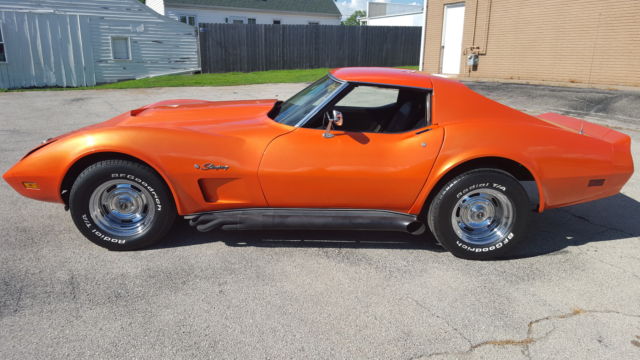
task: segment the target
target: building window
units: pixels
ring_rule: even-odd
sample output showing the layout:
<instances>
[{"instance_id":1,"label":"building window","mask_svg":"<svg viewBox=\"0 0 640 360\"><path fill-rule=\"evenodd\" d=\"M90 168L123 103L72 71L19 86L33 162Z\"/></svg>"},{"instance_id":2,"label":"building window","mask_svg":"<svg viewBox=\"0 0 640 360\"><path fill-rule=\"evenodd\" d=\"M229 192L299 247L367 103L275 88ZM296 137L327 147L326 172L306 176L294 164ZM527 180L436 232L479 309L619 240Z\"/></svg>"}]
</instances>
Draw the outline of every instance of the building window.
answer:
<instances>
[{"instance_id":1,"label":"building window","mask_svg":"<svg viewBox=\"0 0 640 360\"><path fill-rule=\"evenodd\" d=\"M131 60L131 45L129 37L112 37L111 40L112 58L115 60Z\"/></svg>"},{"instance_id":2,"label":"building window","mask_svg":"<svg viewBox=\"0 0 640 360\"><path fill-rule=\"evenodd\" d=\"M5 52L5 48L3 36L2 31L2 25L0 22L0 62L5 63L3 62L7 62Z\"/></svg>"},{"instance_id":3,"label":"building window","mask_svg":"<svg viewBox=\"0 0 640 360\"><path fill-rule=\"evenodd\" d=\"M310 22L307 24L312 25L319 25L319 22Z\"/></svg>"},{"instance_id":4,"label":"building window","mask_svg":"<svg viewBox=\"0 0 640 360\"><path fill-rule=\"evenodd\" d=\"M248 18L248 24L256 24L256 19L254 18Z\"/></svg>"},{"instance_id":5,"label":"building window","mask_svg":"<svg viewBox=\"0 0 640 360\"><path fill-rule=\"evenodd\" d=\"M227 23L236 24L243 24L247 23L247 19L246 17L238 16L231 16L225 19L226 24Z\"/></svg>"},{"instance_id":6,"label":"building window","mask_svg":"<svg viewBox=\"0 0 640 360\"><path fill-rule=\"evenodd\" d=\"M281 24L281 20L273 20L273 24L275 25L279 25Z\"/></svg>"},{"instance_id":7,"label":"building window","mask_svg":"<svg viewBox=\"0 0 640 360\"><path fill-rule=\"evenodd\" d=\"M193 26L197 25L196 24L196 16L194 15L180 15L179 17L179 21L186 24Z\"/></svg>"}]
</instances>

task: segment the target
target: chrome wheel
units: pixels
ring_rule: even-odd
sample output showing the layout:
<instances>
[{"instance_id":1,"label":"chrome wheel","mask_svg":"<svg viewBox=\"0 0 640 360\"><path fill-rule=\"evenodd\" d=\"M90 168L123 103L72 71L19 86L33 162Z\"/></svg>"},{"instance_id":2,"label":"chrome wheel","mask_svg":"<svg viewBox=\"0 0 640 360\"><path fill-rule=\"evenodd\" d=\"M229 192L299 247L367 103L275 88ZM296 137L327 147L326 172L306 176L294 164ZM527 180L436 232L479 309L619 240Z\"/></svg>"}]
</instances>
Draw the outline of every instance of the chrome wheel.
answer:
<instances>
[{"instance_id":1,"label":"chrome wheel","mask_svg":"<svg viewBox=\"0 0 640 360\"><path fill-rule=\"evenodd\" d=\"M149 191L145 188L131 181L123 179L110 180L103 183L96 188L91 195L89 201L89 208L91 217L98 227L112 236L125 237L130 237L143 233L152 225L155 214L154 199Z\"/></svg>"},{"instance_id":2,"label":"chrome wheel","mask_svg":"<svg viewBox=\"0 0 640 360\"><path fill-rule=\"evenodd\" d=\"M515 221L515 214L513 204L505 194L492 189L483 189L471 191L459 199L453 209L451 220L454 231L460 239L470 244L477 245L485 245L493 243L503 239L511 232Z\"/></svg>"}]
</instances>

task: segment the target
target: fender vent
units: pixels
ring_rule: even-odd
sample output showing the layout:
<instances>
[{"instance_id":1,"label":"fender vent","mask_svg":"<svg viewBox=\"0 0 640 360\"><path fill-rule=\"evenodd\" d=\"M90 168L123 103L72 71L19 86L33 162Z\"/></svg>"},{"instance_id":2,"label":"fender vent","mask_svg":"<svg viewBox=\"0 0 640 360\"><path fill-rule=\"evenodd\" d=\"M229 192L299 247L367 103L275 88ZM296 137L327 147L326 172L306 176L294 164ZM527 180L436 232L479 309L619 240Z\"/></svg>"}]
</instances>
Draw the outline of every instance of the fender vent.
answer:
<instances>
[{"instance_id":1,"label":"fender vent","mask_svg":"<svg viewBox=\"0 0 640 360\"><path fill-rule=\"evenodd\" d=\"M603 186L605 182L605 179L590 179L588 183L588 187L590 187Z\"/></svg>"}]
</instances>

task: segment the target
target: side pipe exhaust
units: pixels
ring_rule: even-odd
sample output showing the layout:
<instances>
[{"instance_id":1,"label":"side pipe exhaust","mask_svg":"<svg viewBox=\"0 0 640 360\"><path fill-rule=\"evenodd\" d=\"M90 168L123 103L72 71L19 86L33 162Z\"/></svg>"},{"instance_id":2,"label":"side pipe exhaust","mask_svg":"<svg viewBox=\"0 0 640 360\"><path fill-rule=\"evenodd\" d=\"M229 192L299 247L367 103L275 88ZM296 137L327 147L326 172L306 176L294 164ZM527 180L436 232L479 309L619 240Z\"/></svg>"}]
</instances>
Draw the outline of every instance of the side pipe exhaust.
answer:
<instances>
[{"instance_id":1,"label":"side pipe exhaust","mask_svg":"<svg viewBox=\"0 0 640 360\"><path fill-rule=\"evenodd\" d=\"M382 210L319 209L287 209L275 208L273 209L249 209L227 210L190 215L185 217L190 220L190 225L202 232L206 232L218 229L227 230L280 230L297 229L320 230L364 230L405 232L415 235L423 234L426 229L425 224L418 220L415 215Z\"/></svg>"}]
</instances>

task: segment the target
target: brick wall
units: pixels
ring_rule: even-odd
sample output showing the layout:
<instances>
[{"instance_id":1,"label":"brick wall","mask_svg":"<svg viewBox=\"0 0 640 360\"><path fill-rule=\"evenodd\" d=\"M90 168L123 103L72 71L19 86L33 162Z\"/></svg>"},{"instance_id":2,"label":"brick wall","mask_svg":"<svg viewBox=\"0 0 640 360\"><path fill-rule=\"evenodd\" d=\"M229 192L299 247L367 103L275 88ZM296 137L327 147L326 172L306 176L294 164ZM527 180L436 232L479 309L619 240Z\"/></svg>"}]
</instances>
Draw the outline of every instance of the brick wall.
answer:
<instances>
[{"instance_id":1,"label":"brick wall","mask_svg":"<svg viewBox=\"0 0 640 360\"><path fill-rule=\"evenodd\" d=\"M463 41L463 50L477 45L480 53L479 64L475 70L466 65L466 55L461 56L461 77L560 82L640 86L640 0L539 0L535 1L513 0L466 0L465 5L465 17ZM428 5L424 67L427 72L440 73L441 39L445 4L462 2L453 0L429 0Z\"/></svg>"}]
</instances>

